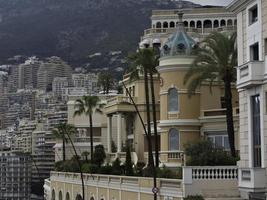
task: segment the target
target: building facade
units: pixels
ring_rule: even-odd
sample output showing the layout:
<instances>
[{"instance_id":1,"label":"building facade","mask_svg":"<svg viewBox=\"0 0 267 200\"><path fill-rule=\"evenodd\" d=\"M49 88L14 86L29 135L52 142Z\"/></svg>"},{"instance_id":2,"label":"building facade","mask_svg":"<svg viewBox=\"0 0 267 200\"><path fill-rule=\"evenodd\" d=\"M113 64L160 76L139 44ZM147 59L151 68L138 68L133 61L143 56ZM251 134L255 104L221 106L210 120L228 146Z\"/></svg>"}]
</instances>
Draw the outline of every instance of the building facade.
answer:
<instances>
[{"instance_id":1,"label":"building facade","mask_svg":"<svg viewBox=\"0 0 267 200\"><path fill-rule=\"evenodd\" d=\"M263 0L244 0L240 1L234 1L228 8L237 14L237 31L238 57L237 80L237 86L239 94L240 106L240 147L239 178L239 187L243 198L255 198L257 195L259 199L266 199L265 195L267 187L267 178L266 174L267 156L266 152L267 138L267 126L266 121L267 117L266 108L266 101L267 87L266 83L267 61L267 2Z\"/></svg>"},{"instance_id":2,"label":"building facade","mask_svg":"<svg viewBox=\"0 0 267 200\"><path fill-rule=\"evenodd\" d=\"M31 183L30 185L31 179L31 162L30 157L22 154L9 152L0 152L0 175L1 173L0 179L0 183L1 187L0 192L0 199L5 200L28 200L30 199L31 187L30 189Z\"/></svg>"}]
</instances>

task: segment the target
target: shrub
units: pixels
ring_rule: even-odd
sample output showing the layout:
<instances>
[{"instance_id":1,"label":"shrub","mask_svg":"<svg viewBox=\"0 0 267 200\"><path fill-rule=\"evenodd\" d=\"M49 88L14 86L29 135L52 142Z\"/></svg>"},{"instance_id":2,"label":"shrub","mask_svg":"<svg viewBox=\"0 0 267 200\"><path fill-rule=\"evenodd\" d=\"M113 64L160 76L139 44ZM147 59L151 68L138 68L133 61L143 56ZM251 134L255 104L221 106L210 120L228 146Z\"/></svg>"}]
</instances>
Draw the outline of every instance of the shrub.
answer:
<instances>
[{"instance_id":1,"label":"shrub","mask_svg":"<svg viewBox=\"0 0 267 200\"><path fill-rule=\"evenodd\" d=\"M145 163L143 162L137 162L137 165L136 163L134 170L135 168L135 175L139 176L143 176L143 168L145 167Z\"/></svg>"},{"instance_id":2,"label":"shrub","mask_svg":"<svg viewBox=\"0 0 267 200\"><path fill-rule=\"evenodd\" d=\"M111 165L105 165L107 166L103 166L99 169L99 173L102 174L112 174L112 169L113 169Z\"/></svg>"},{"instance_id":3,"label":"shrub","mask_svg":"<svg viewBox=\"0 0 267 200\"><path fill-rule=\"evenodd\" d=\"M91 174L96 173L97 173L99 168L98 167L98 166L94 164L84 163L82 166L82 172L87 173L93 173Z\"/></svg>"},{"instance_id":4,"label":"shrub","mask_svg":"<svg viewBox=\"0 0 267 200\"><path fill-rule=\"evenodd\" d=\"M94 157L93 155L94 160L94 164L98 165L99 168L102 164L103 164L106 157L105 151L103 145L97 145L96 147L95 145Z\"/></svg>"},{"instance_id":5,"label":"shrub","mask_svg":"<svg viewBox=\"0 0 267 200\"><path fill-rule=\"evenodd\" d=\"M162 178L174 178L175 174L171 169L165 167L165 166L162 168L158 168L157 171L157 177Z\"/></svg>"},{"instance_id":6,"label":"shrub","mask_svg":"<svg viewBox=\"0 0 267 200\"><path fill-rule=\"evenodd\" d=\"M194 195L196 196L188 196L182 199L187 200L204 200L203 196L199 195Z\"/></svg>"},{"instance_id":7,"label":"shrub","mask_svg":"<svg viewBox=\"0 0 267 200\"><path fill-rule=\"evenodd\" d=\"M121 175L122 173L121 162L119 158L115 158L117 159L114 161L113 160L112 167L112 174L117 175Z\"/></svg>"},{"instance_id":8,"label":"shrub","mask_svg":"<svg viewBox=\"0 0 267 200\"><path fill-rule=\"evenodd\" d=\"M130 176L134 175L133 168L133 166L131 158L131 153L129 145L127 145L126 155L125 168L125 175Z\"/></svg>"},{"instance_id":9,"label":"shrub","mask_svg":"<svg viewBox=\"0 0 267 200\"><path fill-rule=\"evenodd\" d=\"M90 171L90 167L91 165L87 163L86 163L82 165L82 172L85 173L92 173Z\"/></svg>"},{"instance_id":10,"label":"shrub","mask_svg":"<svg viewBox=\"0 0 267 200\"><path fill-rule=\"evenodd\" d=\"M55 171L63 171L64 167L64 161L59 161L55 163L54 167Z\"/></svg>"},{"instance_id":11,"label":"shrub","mask_svg":"<svg viewBox=\"0 0 267 200\"><path fill-rule=\"evenodd\" d=\"M217 148L213 147L213 144L209 141L202 141L195 144L190 144L186 146L185 152L188 157L187 164L189 166L210 166L223 165L221 166L230 165L236 165L236 159L232 157L229 153L225 151L221 148Z\"/></svg>"}]
</instances>

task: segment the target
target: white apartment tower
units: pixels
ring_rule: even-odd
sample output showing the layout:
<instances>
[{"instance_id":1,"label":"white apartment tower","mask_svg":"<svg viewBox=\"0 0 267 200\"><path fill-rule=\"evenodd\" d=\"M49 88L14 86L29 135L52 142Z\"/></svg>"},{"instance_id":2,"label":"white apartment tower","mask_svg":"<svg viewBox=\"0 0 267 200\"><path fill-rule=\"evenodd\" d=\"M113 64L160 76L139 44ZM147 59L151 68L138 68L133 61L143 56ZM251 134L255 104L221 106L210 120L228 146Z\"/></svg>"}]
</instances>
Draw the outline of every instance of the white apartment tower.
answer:
<instances>
[{"instance_id":1,"label":"white apartment tower","mask_svg":"<svg viewBox=\"0 0 267 200\"><path fill-rule=\"evenodd\" d=\"M239 94L240 116L240 152L239 173L239 187L243 198L248 199L266 199L267 183L267 169L266 171L267 163L267 88L267 0L236 0L229 5L229 9L237 14L237 34L238 56L237 79L237 86Z\"/></svg>"}]
</instances>

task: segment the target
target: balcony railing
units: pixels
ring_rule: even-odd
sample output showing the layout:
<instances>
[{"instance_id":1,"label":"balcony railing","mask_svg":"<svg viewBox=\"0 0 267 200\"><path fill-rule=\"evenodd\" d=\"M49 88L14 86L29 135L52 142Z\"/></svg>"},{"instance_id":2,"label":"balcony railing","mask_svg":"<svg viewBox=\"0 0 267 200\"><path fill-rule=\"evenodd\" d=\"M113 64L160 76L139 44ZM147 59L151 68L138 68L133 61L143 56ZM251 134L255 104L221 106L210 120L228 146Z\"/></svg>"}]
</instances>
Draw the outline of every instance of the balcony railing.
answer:
<instances>
[{"instance_id":1,"label":"balcony railing","mask_svg":"<svg viewBox=\"0 0 267 200\"><path fill-rule=\"evenodd\" d=\"M171 163L176 162L174 163L179 163L183 164L185 159L184 157L185 155L183 151L160 151L159 154L160 162L163 163ZM146 151L144 156L146 161L148 161L148 151L147 153ZM153 152L154 159L155 161L155 152Z\"/></svg>"},{"instance_id":2,"label":"balcony railing","mask_svg":"<svg viewBox=\"0 0 267 200\"><path fill-rule=\"evenodd\" d=\"M260 61L251 61L253 62L249 62L242 65L237 68L237 88L248 88L262 83L264 76L264 62Z\"/></svg>"},{"instance_id":3,"label":"balcony railing","mask_svg":"<svg viewBox=\"0 0 267 200\"><path fill-rule=\"evenodd\" d=\"M131 97L123 96L118 96L114 97L107 99L107 106L115 105L118 104L125 103L132 104L132 102L130 98ZM134 96L133 99L135 100Z\"/></svg>"},{"instance_id":4,"label":"balcony railing","mask_svg":"<svg viewBox=\"0 0 267 200\"><path fill-rule=\"evenodd\" d=\"M73 142L78 143L89 143L90 141L90 137L78 137L80 138L75 138L74 137ZM93 142L101 142L101 137L98 137L94 136L93 138Z\"/></svg>"},{"instance_id":5,"label":"balcony railing","mask_svg":"<svg viewBox=\"0 0 267 200\"><path fill-rule=\"evenodd\" d=\"M228 31L235 30L236 28L236 26L224 26L226 27L209 28L199 28L189 27L185 27L186 32L191 33L203 33L208 34L214 31L222 32L223 31ZM177 29L175 28L149 28L151 29L146 29L144 32L144 36L151 35L149 34L164 33L172 33Z\"/></svg>"},{"instance_id":6,"label":"balcony railing","mask_svg":"<svg viewBox=\"0 0 267 200\"><path fill-rule=\"evenodd\" d=\"M237 166L213 166L209 167L201 166L199 167L186 167L192 169L192 179L199 179L203 180L212 179L237 179L238 177L238 170Z\"/></svg>"}]
</instances>

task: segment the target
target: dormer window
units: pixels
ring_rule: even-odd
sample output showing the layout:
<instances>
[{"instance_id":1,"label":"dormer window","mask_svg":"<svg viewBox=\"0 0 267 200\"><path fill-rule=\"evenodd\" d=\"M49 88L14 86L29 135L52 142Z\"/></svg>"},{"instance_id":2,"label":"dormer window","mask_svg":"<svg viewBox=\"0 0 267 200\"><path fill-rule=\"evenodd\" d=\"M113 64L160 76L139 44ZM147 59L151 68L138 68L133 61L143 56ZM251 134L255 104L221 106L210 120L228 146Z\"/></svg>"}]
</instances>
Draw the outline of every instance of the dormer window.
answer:
<instances>
[{"instance_id":1,"label":"dormer window","mask_svg":"<svg viewBox=\"0 0 267 200\"><path fill-rule=\"evenodd\" d=\"M256 5L254 6L253 7L249 9L249 25L250 25L258 21L258 6Z\"/></svg>"}]
</instances>

